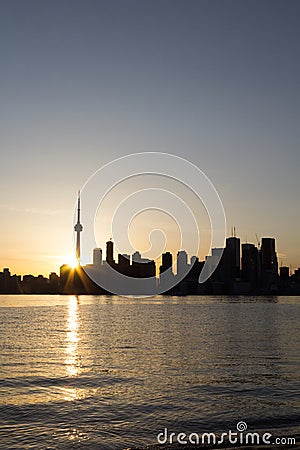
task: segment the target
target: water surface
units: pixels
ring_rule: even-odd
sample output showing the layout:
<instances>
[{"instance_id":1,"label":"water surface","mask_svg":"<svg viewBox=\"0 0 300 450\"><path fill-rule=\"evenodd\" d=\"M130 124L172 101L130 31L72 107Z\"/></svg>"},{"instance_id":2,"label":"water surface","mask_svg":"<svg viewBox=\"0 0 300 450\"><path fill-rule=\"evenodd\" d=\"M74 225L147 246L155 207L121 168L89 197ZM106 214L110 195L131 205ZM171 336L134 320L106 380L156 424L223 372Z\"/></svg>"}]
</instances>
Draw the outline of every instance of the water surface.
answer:
<instances>
[{"instance_id":1,"label":"water surface","mask_svg":"<svg viewBox=\"0 0 300 450\"><path fill-rule=\"evenodd\" d=\"M156 443L156 435L167 427L170 431L188 433L210 431L221 432L234 429L238 421L244 420L251 431L268 431L277 436L299 436L300 413L299 402L300 378L300 297L160 297L149 299L134 299L100 296L0 296L0 349L1 367L0 396L0 449L118 449Z\"/></svg>"}]
</instances>

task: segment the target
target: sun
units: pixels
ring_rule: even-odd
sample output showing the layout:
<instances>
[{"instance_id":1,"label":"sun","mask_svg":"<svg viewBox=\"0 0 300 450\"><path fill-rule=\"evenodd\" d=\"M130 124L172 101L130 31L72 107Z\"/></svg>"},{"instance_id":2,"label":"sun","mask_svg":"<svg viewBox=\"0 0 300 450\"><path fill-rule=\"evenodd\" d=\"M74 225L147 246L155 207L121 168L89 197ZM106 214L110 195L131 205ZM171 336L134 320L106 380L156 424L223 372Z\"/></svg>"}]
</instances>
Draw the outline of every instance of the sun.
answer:
<instances>
[{"instance_id":1,"label":"sun","mask_svg":"<svg viewBox=\"0 0 300 450\"><path fill-rule=\"evenodd\" d=\"M76 257L75 254L71 253L73 254L66 255L64 258L65 263L69 265L70 267L74 268L78 267L78 262Z\"/></svg>"}]
</instances>

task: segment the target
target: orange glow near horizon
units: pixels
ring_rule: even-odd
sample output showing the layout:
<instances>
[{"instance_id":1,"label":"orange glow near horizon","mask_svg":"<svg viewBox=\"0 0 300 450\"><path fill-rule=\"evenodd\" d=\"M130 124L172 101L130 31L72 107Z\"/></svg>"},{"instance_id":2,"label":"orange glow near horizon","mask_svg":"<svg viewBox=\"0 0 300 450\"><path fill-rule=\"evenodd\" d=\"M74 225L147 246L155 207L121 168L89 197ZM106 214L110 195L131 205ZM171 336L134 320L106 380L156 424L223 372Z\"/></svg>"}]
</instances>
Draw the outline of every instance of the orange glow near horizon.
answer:
<instances>
[{"instance_id":1,"label":"orange glow near horizon","mask_svg":"<svg viewBox=\"0 0 300 450\"><path fill-rule=\"evenodd\" d=\"M63 258L63 264L66 264L73 268L79 267L78 266L79 264L75 255L73 254L68 254L70 255L65 255Z\"/></svg>"}]
</instances>

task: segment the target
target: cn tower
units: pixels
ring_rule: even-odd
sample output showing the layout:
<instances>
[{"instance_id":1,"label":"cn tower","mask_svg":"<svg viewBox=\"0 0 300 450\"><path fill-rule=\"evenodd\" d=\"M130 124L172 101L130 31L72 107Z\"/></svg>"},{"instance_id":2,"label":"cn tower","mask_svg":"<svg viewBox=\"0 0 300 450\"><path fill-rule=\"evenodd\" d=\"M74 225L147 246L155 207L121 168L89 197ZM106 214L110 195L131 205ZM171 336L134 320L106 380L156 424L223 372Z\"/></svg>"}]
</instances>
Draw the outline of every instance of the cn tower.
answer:
<instances>
[{"instance_id":1,"label":"cn tower","mask_svg":"<svg viewBox=\"0 0 300 450\"><path fill-rule=\"evenodd\" d=\"M79 266L80 264L80 233L82 232L83 228L83 227L80 222L80 191L78 191L78 195L77 214L77 222L74 227L74 229L76 233L76 256Z\"/></svg>"}]
</instances>

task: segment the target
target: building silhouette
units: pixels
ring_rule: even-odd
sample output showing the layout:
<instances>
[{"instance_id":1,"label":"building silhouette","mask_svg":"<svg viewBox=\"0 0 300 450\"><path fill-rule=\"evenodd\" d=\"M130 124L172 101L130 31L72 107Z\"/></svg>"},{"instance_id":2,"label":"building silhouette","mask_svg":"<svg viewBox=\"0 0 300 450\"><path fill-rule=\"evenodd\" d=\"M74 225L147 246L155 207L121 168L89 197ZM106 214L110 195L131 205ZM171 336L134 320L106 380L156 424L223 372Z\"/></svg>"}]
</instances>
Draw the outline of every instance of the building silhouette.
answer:
<instances>
[{"instance_id":1,"label":"building silhouette","mask_svg":"<svg viewBox=\"0 0 300 450\"><path fill-rule=\"evenodd\" d=\"M232 279L238 279L240 276L240 239L234 236L226 239L225 255L226 259L226 263L228 266L228 272L229 272L228 276Z\"/></svg>"},{"instance_id":2,"label":"building silhouette","mask_svg":"<svg viewBox=\"0 0 300 450\"><path fill-rule=\"evenodd\" d=\"M80 234L83 230L83 227L81 223L80 222L80 190L78 193L77 213L77 222L74 227L74 231L76 232L76 257L77 259L79 265L80 263Z\"/></svg>"},{"instance_id":3,"label":"building silhouette","mask_svg":"<svg viewBox=\"0 0 300 450\"><path fill-rule=\"evenodd\" d=\"M168 269L172 268L173 262L173 257L171 253L169 252L167 252L162 254L162 263L159 269L159 273L161 274L168 270Z\"/></svg>"},{"instance_id":4,"label":"building silhouette","mask_svg":"<svg viewBox=\"0 0 300 450\"><path fill-rule=\"evenodd\" d=\"M100 248L96 248L94 249L93 250L93 265L97 267L102 265L102 249Z\"/></svg>"},{"instance_id":5,"label":"building silhouette","mask_svg":"<svg viewBox=\"0 0 300 450\"><path fill-rule=\"evenodd\" d=\"M177 254L177 275L181 275L186 273L189 269L189 266L187 260L188 260L188 256L186 251L184 250L179 250Z\"/></svg>"},{"instance_id":6,"label":"building silhouette","mask_svg":"<svg viewBox=\"0 0 300 450\"><path fill-rule=\"evenodd\" d=\"M4 268L0 275L0 294L110 294L113 290L113 277L107 291L94 282L86 273L96 273L102 277L108 277L112 275L111 267L115 270L126 277L127 286L130 287L130 278L138 279L141 286L144 282L149 287L149 291L154 292L157 286L157 292L175 295L202 295L209 294L232 295L300 295L300 267L291 276L289 267L281 266L278 274L278 262L276 250L276 240L272 237L263 237L258 247L251 243L240 243L240 239L235 235L227 238L225 248L213 248L210 255L206 256L205 261L199 261L198 256L192 256L189 264L187 252L183 249L177 252L177 261L173 262L173 255L168 251L162 254L161 264L159 268L159 278L156 278L156 264L154 260L145 258L137 251L131 256L127 254L118 254L117 263L114 258L114 244L112 239L106 242L106 257L104 262L101 247L93 250L92 263L85 266L80 266L80 235L83 229L80 219L80 191L77 202L77 221L74 227L76 234L76 254L78 265L75 269L66 264L61 265L59 276L53 271L47 278L42 275L34 276L29 274L22 277L16 274L12 275L9 268ZM199 276L205 263L212 274L205 283L199 284ZM173 274L173 267L176 263L177 273Z\"/></svg>"},{"instance_id":7,"label":"building silhouette","mask_svg":"<svg viewBox=\"0 0 300 450\"><path fill-rule=\"evenodd\" d=\"M130 255L126 254L119 254L118 257L118 271L124 275L129 276L130 276L131 267L130 260Z\"/></svg>"},{"instance_id":8,"label":"building silhouette","mask_svg":"<svg viewBox=\"0 0 300 450\"><path fill-rule=\"evenodd\" d=\"M222 249L212 249L212 254L206 257L206 261L213 269L222 253L221 261L209 279L204 284L199 284L198 279L204 264L197 256L193 256L189 265L187 253L183 251L178 252L179 260L177 264L180 273L174 274L172 270L173 264L173 255L169 252L162 254L162 263L159 268L159 277L157 281L160 293L179 295L231 294L268 295L280 294L289 295L300 295L300 267L291 276L289 267L285 266L280 267L279 274L276 250L276 242L274 238L262 238L261 250L251 243L242 243L241 266L240 271L236 255L238 254L239 238L233 237L226 239L226 247ZM4 268L0 275L0 294L109 294L110 292L100 287L89 278L83 267L79 266L75 268L65 264L60 267L60 276L53 272L47 278L41 275L35 276L29 274L22 277L16 274L12 275L9 268ZM113 258L113 243L110 239L107 244L106 262L102 263L102 252L99 248L93 250L93 264L86 265L102 272L106 276L105 268L109 260L115 270L129 277L145 279L152 277L155 285L156 275L156 266L155 261L143 258L139 252L135 252L132 256L125 254L119 254L117 264ZM183 269L188 269L181 278ZM170 280L174 287L170 289Z\"/></svg>"},{"instance_id":9,"label":"building silhouette","mask_svg":"<svg viewBox=\"0 0 300 450\"><path fill-rule=\"evenodd\" d=\"M260 258L261 262L261 280L260 278L261 286L263 291L268 292L276 293L278 290L278 264L276 251L275 246L275 238L266 237L261 240Z\"/></svg>"},{"instance_id":10,"label":"building silhouette","mask_svg":"<svg viewBox=\"0 0 300 450\"><path fill-rule=\"evenodd\" d=\"M260 262L259 253L257 248L254 244L248 243L244 243L242 246L242 257L241 261L242 265L241 273L241 277L243 281L249 284L249 293L256 292L258 287L259 282L260 266Z\"/></svg>"},{"instance_id":11,"label":"building silhouette","mask_svg":"<svg viewBox=\"0 0 300 450\"><path fill-rule=\"evenodd\" d=\"M114 264L114 255L113 257L114 249L114 245L111 239L110 240L106 242L106 261L109 265L113 266Z\"/></svg>"},{"instance_id":12,"label":"building silhouette","mask_svg":"<svg viewBox=\"0 0 300 450\"><path fill-rule=\"evenodd\" d=\"M162 263L159 268L159 286L160 290L163 290L166 294L171 295L174 289L170 289L169 286L173 284L174 278L174 274L172 269L173 263L173 255L169 252L167 252L162 254Z\"/></svg>"}]
</instances>

